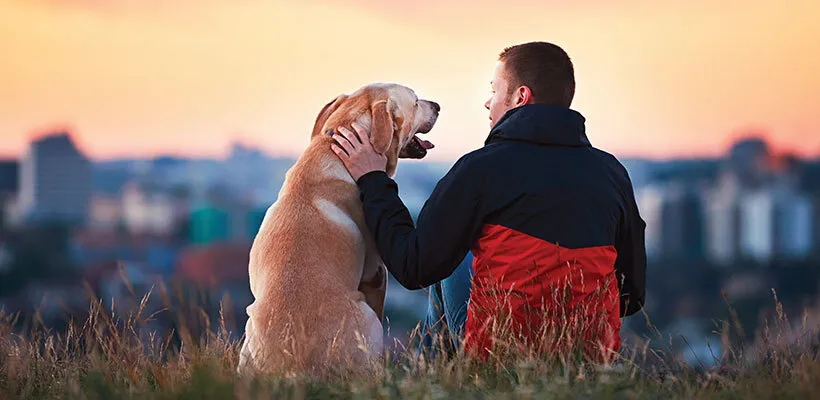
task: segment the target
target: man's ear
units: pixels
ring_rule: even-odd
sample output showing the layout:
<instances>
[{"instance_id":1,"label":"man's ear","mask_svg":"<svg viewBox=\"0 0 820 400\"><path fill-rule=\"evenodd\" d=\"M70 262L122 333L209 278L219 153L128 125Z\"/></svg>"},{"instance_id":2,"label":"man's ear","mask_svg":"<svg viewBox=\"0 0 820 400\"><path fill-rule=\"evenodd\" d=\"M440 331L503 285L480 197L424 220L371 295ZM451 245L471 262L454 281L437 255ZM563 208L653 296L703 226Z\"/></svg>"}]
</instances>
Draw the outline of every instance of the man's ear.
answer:
<instances>
[{"instance_id":1,"label":"man's ear","mask_svg":"<svg viewBox=\"0 0 820 400\"><path fill-rule=\"evenodd\" d=\"M390 111L390 102L387 100L381 100L371 105L372 121L371 135L370 140L375 151L381 154L386 153L392 142L394 134L392 113Z\"/></svg>"},{"instance_id":2,"label":"man's ear","mask_svg":"<svg viewBox=\"0 0 820 400\"><path fill-rule=\"evenodd\" d=\"M521 106L534 103L534 98L533 100L532 92L530 87L524 85L519 87L516 91L516 97L515 106Z\"/></svg>"},{"instance_id":3,"label":"man's ear","mask_svg":"<svg viewBox=\"0 0 820 400\"><path fill-rule=\"evenodd\" d=\"M337 96L337 97L326 104L319 113L315 121L311 136L311 139L317 135L324 133L320 132L323 127L332 113L336 111L343 102L348 96L344 94Z\"/></svg>"}]
</instances>

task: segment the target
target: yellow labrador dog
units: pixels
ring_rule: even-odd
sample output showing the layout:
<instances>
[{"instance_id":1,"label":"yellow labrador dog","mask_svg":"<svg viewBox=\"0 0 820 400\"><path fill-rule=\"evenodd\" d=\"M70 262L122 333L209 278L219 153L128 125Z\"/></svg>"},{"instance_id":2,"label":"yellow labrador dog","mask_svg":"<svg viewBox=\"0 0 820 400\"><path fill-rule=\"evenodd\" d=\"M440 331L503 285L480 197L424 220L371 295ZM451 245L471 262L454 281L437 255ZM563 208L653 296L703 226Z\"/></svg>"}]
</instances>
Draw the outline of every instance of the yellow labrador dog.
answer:
<instances>
[{"instance_id":1,"label":"yellow labrador dog","mask_svg":"<svg viewBox=\"0 0 820 400\"><path fill-rule=\"evenodd\" d=\"M370 84L349 95L340 95L323 107L315 121L309 146L288 172L277 201L269 208L251 249L249 270L251 290L255 300L247 309L246 336L240 352L239 372L322 374L345 368L361 371L373 371L371 367L378 367L383 348L382 320L387 281L387 273L364 219L358 188L340 160L331 150L332 134L338 126L350 127L354 120L370 131L373 147L388 158L387 173L393 177L399 158L423 158L433 145L415 135L430 132L437 119L440 105L431 101L419 100L412 89L396 84Z\"/></svg>"}]
</instances>

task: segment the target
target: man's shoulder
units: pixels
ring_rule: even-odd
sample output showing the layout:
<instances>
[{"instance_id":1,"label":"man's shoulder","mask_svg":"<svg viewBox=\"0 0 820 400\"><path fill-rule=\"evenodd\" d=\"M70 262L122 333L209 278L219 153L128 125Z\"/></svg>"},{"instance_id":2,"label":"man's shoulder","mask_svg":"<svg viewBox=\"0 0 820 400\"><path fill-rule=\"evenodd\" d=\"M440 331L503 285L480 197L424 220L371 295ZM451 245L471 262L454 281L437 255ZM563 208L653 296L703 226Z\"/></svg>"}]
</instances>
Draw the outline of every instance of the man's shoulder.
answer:
<instances>
[{"instance_id":1,"label":"man's shoulder","mask_svg":"<svg viewBox=\"0 0 820 400\"><path fill-rule=\"evenodd\" d=\"M627 171L625 167L618 158L614 155L608 152L596 147L591 147L592 151L597 155L602 162L615 169L621 172L626 173Z\"/></svg>"},{"instance_id":2,"label":"man's shoulder","mask_svg":"<svg viewBox=\"0 0 820 400\"><path fill-rule=\"evenodd\" d=\"M617 158L617 157L610 153L602 149L592 146L590 148L593 153L594 153L604 160L615 163L620 164L620 162Z\"/></svg>"},{"instance_id":3,"label":"man's shoulder","mask_svg":"<svg viewBox=\"0 0 820 400\"><path fill-rule=\"evenodd\" d=\"M484 162L493 154L493 150L490 146L485 146L471 151L459 157L453 165L452 169L458 167L462 168L475 166Z\"/></svg>"},{"instance_id":4,"label":"man's shoulder","mask_svg":"<svg viewBox=\"0 0 820 400\"><path fill-rule=\"evenodd\" d=\"M488 165L488 158L492 156L492 149L488 149L489 146L485 146L466 153L458 158L449 169L445 177L461 179L468 177L476 177L483 176L487 170L486 165Z\"/></svg>"},{"instance_id":5,"label":"man's shoulder","mask_svg":"<svg viewBox=\"0 0 820 400\"><path fill-rule=\"evenodd\" d=\"M493 159L507 157L510 152L504 142L496 142L488 144L464 154L458 161L462 163L473 164L473 165L488 162Z\"/></svg>"},{"instance_id":6,"label":"man's shoulder","mask_svg":"<svg viewBox=\"0 0 820 400\"><path fill-rule=\"evenodd\" d=\"M592 147L592 151L597 155L601 162L616 178L622 187L632 188L632 183L627 169L624 165L615 155L598 148Z\"/></svg>"}]
</instances>

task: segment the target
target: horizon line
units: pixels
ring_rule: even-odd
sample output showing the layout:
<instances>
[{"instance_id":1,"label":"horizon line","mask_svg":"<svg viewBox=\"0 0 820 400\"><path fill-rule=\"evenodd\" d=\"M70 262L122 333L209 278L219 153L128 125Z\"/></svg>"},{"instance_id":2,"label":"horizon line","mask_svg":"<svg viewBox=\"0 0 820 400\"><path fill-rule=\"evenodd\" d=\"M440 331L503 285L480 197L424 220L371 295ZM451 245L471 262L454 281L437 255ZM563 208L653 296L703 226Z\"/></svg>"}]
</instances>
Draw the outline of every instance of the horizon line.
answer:
<instances>
[{"instance_id":1,"label":"horizon line","mask_svg":"<svg viewBox=\"0 0 820 400\"><path fill-rule=\"evenodd\" d=\"M25 145L18 151L0 151L0 160L20 160L30 144L43 138L61 135L67 135L80 152L91 161L98 162L125 160L148 160L163 157L186 159L224 159L229 157L232 148L239 146L262 153L269 158L281 158L298 159L305 151L281 150L274 150L258 142L239 137L231 138L226 146L222 146L221 151L209 152L182 152L178 150L166 149L133 152L123 151L109 151L104 154L93 155L84 148L86 144L81 135L77 133L77 129L69 124L55 124L48 128L43 128L30 131ZM762 140L768 147L773 156L793 156L799 159L820 162L820 150L813 152L797 152L795 146L786 146L771 139L765 134L765 130L746 130L746 134L731 134L727 136L727 142L722 148L702 151L659 154L645 151L628 151L608 150L604 148L594 147L610 153L620 159L655 161L674 160L718 159L726 157L734 144L747 140ZM473 149L463 153L440 157L435 155L426 157L425 161L438 163L447 162L454 162Z\"/></svg>"},{"instance_id":2,"label":"horizon line","mask_svg":"<svg viewBox=\"0 0 820 400\"><path fill-rule=\"evenodd\" d=\"M190 160L201 160L205 159L216 160L223 160L229 157L229 148L223 154L207 153L194 154L169 151L130 154L118 153L102 156L91 156L84 154L91 162L109 162L135 160L154 160L162 157ZM708 152L684 154L668 156L653 155L642 153L628 153L615 156L620 160L663 161L690 160L716 160L728 157L729 149L717 154ZM272 159L297 159L302 155L285 152L272 153L264 148L250 145L250 149L259 151L266 157ZM820 154L810 155L796 155L792 153L775 151L772 155L792 155L801 160L813 162L820 162ZM443 159L439 158L411 160L415 163L453 163L461 156ZM22 154L4 153L0 152L0 161L18 161L22 158Z\"/></svg>"}]
</instances>

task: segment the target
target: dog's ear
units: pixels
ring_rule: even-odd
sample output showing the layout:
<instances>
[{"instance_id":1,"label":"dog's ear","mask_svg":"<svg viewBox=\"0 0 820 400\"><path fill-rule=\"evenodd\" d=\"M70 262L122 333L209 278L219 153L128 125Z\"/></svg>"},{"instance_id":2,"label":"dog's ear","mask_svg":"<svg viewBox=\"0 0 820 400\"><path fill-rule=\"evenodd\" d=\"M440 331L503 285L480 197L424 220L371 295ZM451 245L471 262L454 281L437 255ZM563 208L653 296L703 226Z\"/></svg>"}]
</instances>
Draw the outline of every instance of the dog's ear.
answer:
<instances>
[{"instance_id":1,"label":"dog's ear","mask_svg":"<svg viewBox=\"0 0 820 400\"><path fill-rule=\"evenodd\" d=\"M381 100L371 105L372 118L371 139L372 146L377 153L384 154L389 149L393 139L394 134L392 114L390 110L391 103L387 100Z\"/></svg>"},{"instance_id":2,"label":"dog's ear","mask_svg":"<svg viewBox=\"0 0 820 400\"><path fill-rule=\"evenodd\" d=\"M330 116L330 115L334 113L348 96L344 94L338 96L326 104L319 113L315 121L311 136L312 138L324 132L320 132Z\"/></svg>"}]
</instances>

